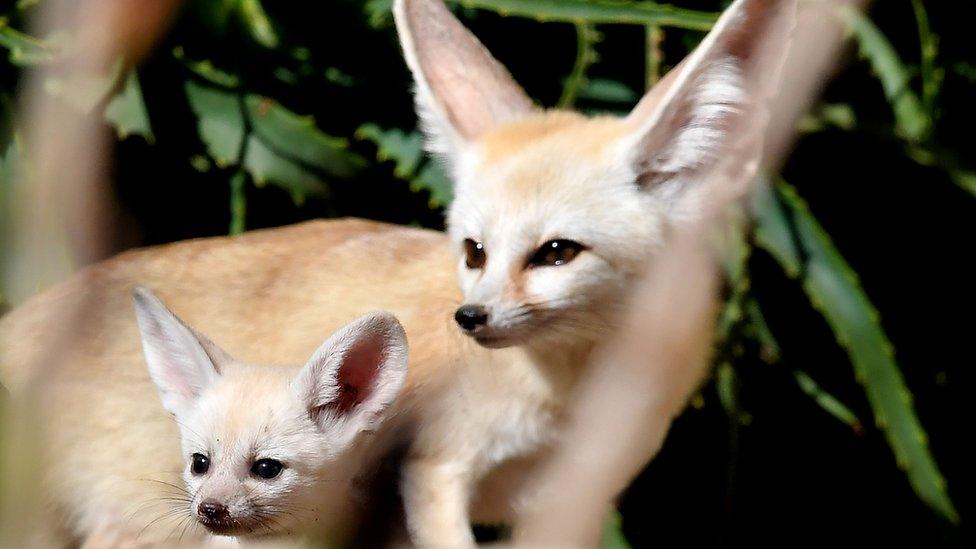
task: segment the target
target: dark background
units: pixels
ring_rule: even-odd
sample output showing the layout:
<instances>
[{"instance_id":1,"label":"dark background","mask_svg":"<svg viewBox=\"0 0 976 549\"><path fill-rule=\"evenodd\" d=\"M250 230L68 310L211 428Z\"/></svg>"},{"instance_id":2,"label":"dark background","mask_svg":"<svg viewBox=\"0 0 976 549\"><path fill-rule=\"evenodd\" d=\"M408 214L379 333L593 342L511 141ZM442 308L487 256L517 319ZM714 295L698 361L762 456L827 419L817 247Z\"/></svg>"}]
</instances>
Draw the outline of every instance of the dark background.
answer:
<instances>
[{"instance_id":1,"label":"dark background","mask_svg":"<svg viewBox=\"0 0 976 549\"><path fill-rule=\"evenodd\" d=\"M662 453L620 500L625 533L634 546L796 546L861 544L875 546L955 547L974 544L973 419L973 352L976 300L973 236L976 232L976 197L953 184L942 168L921 166L906 155L903 143L892 133L893 117L877 79L852 50L843 70L824 95L827 102L850 104L858 116L856 129L830 129L802 136L783 177L797 187L852 267L881 315L952 498L962 517L961 528L946 524L917 499L878 428L844 351L797 283L787 278L774 260L757 249L750 262L753 289L783 350L780 364L766 364L752 345L737 363L743 409L753 419L749 425L733 427L710 384L703 390L703 406L690 409L677 421ZM194 170L188 159L206 153L182 88L188 72L170 53L179 44L190 58L203 59L240 76L247 90L272 97L295 112L313 115L319 127L332 135L351 136L364 121L411 131L415 124L407 74L391 26L370 27L360 1L332 0L313 10L308 2L264 3L283 44L308 48L315 66L338 68L356 82L347 88L315 75L286 84L271 73L289 62L280 52L253 43L240 25L213 23L200 7L187 10L167 40L138 71L156 142L133 137L120 142L115 169L122 235L118 248L228 233L231 169ZM390 162L373 161L377 149L371 142L352 139L352 148L372 162L352 180L328 179L332 197L296 204L277 186L247 186L247 229L276 226L314 218L352 215L442 229L442 209L429 207L427 195L394 176ZM576 35L571 25L500 16L487 11L461 10L462 18L541 104L554 105L574 62ZM974 1L925 1L934 33L940 36L938 65L946 70L933 143L959 156L964 167L976 168L972 138L976 122L976 81L964 68L976 66L973 32ZM602 24L601 61L590 70L591 77L609 78L641 91L644 79L644 31L639 27ZM908 0L877 1L872 17L910 67L918 64L918 34ZM865 426L858 432L831 417L800 391L790 372L800 368L853 409ZM701 33L666 29L665 63L676 64ZM20 72L0 64L0 89L13 90ZM679 6L716 10L720 2L681 0ZM580 108L606 109L608 105L582 101Z\"/></svg>"}]
</instances>

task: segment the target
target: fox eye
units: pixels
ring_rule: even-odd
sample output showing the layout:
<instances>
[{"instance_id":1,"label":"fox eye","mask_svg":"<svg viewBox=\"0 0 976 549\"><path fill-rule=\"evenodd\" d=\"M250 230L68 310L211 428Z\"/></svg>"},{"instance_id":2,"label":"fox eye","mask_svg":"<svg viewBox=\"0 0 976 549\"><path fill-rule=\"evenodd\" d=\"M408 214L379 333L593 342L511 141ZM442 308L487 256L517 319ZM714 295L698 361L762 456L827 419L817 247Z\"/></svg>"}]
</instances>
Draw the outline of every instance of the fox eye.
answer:
<instances>
[{"instance_id":1,"label":"fox eye","mask_svg":"<svg viewBox=\"0 0 976 549\"><path fill-rule=\"evenodd\" d=\"M575 241L563 239L555 239L547 242L540 247L530 259L529 264L532 266L561 266L573 260L579 253L585 249L583 245Z\"/></svg>"},{"instance_id":2,"label":"fox eye","mask_svg":"<svg viewBox=\"0 0 976 549\"><path fill-rule=\"evenodd\" d=\"M205 474L209 470L210 462L209 458L203 454L195 453L191 457L191 472L195 475L200 475Z\"/></svg>"},{"instance_id":3,"label":"fox eye","mask_svg":"<svg viewBox=\"0 0 976 549\"><path fill-rule=\"evenodd\" d=\"M470 269L479 269L483 268L486 262L486 255L483 244L470 239L464 239L464 248L466 256L466 266Z\"/></svg>"},{"instance_id":4,"label":"fox eye","mask_svg":"<svg viewBox=\"0 0 976 549\"><path fill-rule=\"evenodd\" d=\"M272 479L278 476L283 468L283 464L277 460L264 458L256 461L252 466L251 473L261 478L268 479Z\"/></svg>"}]
</instances>

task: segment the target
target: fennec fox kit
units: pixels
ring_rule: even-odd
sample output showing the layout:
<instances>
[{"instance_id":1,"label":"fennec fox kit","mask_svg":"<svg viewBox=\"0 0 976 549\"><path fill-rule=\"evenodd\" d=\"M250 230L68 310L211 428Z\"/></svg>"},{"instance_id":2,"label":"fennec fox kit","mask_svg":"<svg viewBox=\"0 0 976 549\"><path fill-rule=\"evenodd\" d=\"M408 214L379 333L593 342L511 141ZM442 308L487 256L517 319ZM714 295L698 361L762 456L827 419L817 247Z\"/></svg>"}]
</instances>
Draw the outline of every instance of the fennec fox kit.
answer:
<instances>
[{"instance_id":1,"label":"fennec fox kit","mask_svg":"<svg viewBox=\"0 0 976 549\"><path fill-rule=\"evenodd\" d=\"M354 481L367 451L362 434L376 429L406 378L407 350L405 335L399 321L385 312L364 316L343 327L320 346L302 367L253 365L237 361L170 312L151 291L138 287L133 294L145 361L160 398L154 398L144 369L131 362L131 368L99 372L104 378L95 383L82 383L82 378L95 372L69 371L46 382L45 397L55 404L50 427L56 436L58 457L50 456L50 482L70 485L77 500L55 500L55 509L67 510L73 537L93 540L113 538L118 545L190 542L213 535L250 537L339 535L354 522L356 501ZM84 418L67 415L83 408ZM163 408L176 420L167 420Z\"/></svg>"},{"instance_id":2,"label":"fennec fox kit","mask_svg":"<svg viewBox=\"0 0 976 549\"><path fill-rule=\"evenodd\" d=\"M776 60L758 58L756 45L785 27L796 0L736 0L693 54L665 77L624 119L538 110L508 73L438 0L396 0L395 13L406 59L415 77L419 110L433 152L443 157L456 183L456 198L449 214L449 235L359 221L318 222L229 238L194 241L123 254L41 294L0 320L1 363L15 390L47 341L47 326L58 323L65 300L89 301L84 341L115 342L109 349L94 344L67 350L79 369L117 369L136 360L138 338L117 320L126 314L128 287L137 280L163 292L171 304L218 339L254 361L301 361L322 327L336 329L343 320L373 309L389 310L402 321L411 344L410 372L395 411L417 426L404 463L402 487L410 535L419 546L472 545L471 522L513 521L524 498L525 473L547 446L583 363L615 327L617 313L635 277L642 273L674 223L696 214L696 177L714 166L735 136L730 133L737 116L765 92L768 84L743 77ZM655 399L681 399L663 382ZM115 439L100 441L106 451L124 447ZM86 493L62 486L65 498ZM152 461L140 453L129 461ZM141 424L130 413L126 425Z\"/></svg>"}]
</instances>

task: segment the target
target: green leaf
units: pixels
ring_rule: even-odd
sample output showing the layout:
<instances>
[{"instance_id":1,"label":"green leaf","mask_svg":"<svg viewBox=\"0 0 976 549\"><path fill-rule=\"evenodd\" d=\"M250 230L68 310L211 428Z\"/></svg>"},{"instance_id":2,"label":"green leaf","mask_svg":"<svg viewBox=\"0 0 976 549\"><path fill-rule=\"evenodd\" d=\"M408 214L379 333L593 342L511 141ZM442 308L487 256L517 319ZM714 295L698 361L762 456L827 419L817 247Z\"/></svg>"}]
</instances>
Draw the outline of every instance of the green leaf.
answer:
<instances>
[{"instance_id":1,"label":"green leaf","mask_svg":"<svg viewBox=\"0 0 976 549\"><path fill-rule=\"evenodd\" d=\"M861 287L855 274L834 246L830 238L792 187L782 184L774 189L760 185L758 192L770 195L759 201L762 206L757 211L757 242L778 259L789 272L799 273L802 285L814 306L821 312L852 361L856 377L863 386L877 425L884 433L898 464L906 473L910 483L920 498L946 519L954 523L958 522L958 514L947 494L945 481L928 447L926 434L915 412L911 395L895 360L893 348L879 322L878 314Z\"/></svg>"},{"instance_id":2,"label":"green leaf","mask_svg":"<svg viewBox=\"0 0 976 549\"><path fill-rule=\"evenodd\" d=\"M0 156L0 220L5 219L6 213L7 201L12 186L17 179L21 163L21 151L19 139L16 135L14 137ZM0 222L0 227L4 224Z\"/></svg>"},{"instance_id":3,"label":"green leaf","mask_svg":"<svg viewBox=\"0 0 976 549\"><path fill-rule=\"evenodd\" d=\"M802 371L794 370L793 374L796 381L801 390L810 397L824 410L835 418L849 426L853 430L858 433L862 431L861 422L853 412L838 399L821 388L814 379Z\"/></svg>"},{"instance_id":4,"label":"green leaf","mask_svg":"<svg viewBox=\"0 0 976 549\"><path fill-rule=\"evenodd\" d=\"M603 102L607 103L628 104L636 103L639 98L638 94L631 88L619 81L608 79L589 78L585 84L578 92L578 98Z\"/></svg>"},{"instance_id":5,"label":"green leaf","mask_svg":"<svg viewBox=\"0 0 976 549\"><path fill-rule=\"evenodd\" d=\"M422 190L427 190L430 194L429 206L433 208L444 207L448 206L453 200L453 183L439 163L434 161L428 161L418 175L411 181L411 189L415 191Z\"/></svg>"},{"instance_id":6,"label":"green leaf","mask_svg":"<svg viewBox=\"0 0 976 549\"><path fill-rule=\"evenodd\" d=\"M407 133L397 128L385 130L374 124L368 123L360 127L355 134L358 139L368 140L377 145L377 159L381 161L392 161L394 165L394 175L409 182L412 190L416 192L425 191L430 193L429 205L434 208L447 206L453 200L453 184L439 163L432 160L425 160L423 149L423 138L420 133L415 131Z\"/></svg>"},{"instance_id":7,"label":"green leaf","mask_svg":"<svg viewBox=\"0 0 976 549\"><path fill-rule=\"evenodd\" d=\"M266 146L262 141L252 134L248 139L244 162L244 166L253 179L256 186L263 186L270 182L288 191L296 205L301 205L308 196L325 197L329 195L329 189L319 177L305 169L300 165L280 155Z\"/></svg>"},{"instance_id":8,"label":"green leaf","mask_svg":"<svg viewBox=\"0 0 976 549\"><path fill-rule=\"evenodd\" d=\"M614 510L608 518L601 537L600 546L601 549L630 549L631 546L624 535L622 529L622 522L621 517L618 511Z\"/></svg>"},{"instance_id":9,"label":"green leaf","mask_svg":"<svg viewBox=\"0 0 976 549\"><path fill-rule=\"evenodd\" d=\"M126 79L122 90L107 104L104 115L106 120L115 128L120 139L124 139L130 135L140 135L148 142L154 142L154 137L136 71L130 71Z\"/></svg>"},{"instance_id":10,"label":"green leaf","mask_svg":"<svg viewBox=\"0 0 976 549\"><path fill-rule=\"evenodd\" d=\"M252 94L244 98L249 123L254 132L267 146L292 159L323 171L330 175L341 178L348 178L358 173L365 164L365 159L349 151L347 140L331 136L319 130L311 117L297 115L272 99Z\"/></svg>"},{"instance_id":11,"label":"green leaf","mask_svg":"<svg viewBox=\"0 0 976 549\"><path fill-rule=\"evenodd\" d=\"M207 60L196 61L186 57L182 47L178 46L173 49L172 55L192 72L205 80L222 87L229 88L237 88L240 83L240 79L237 75L226 72L214 66L211 61Z\"/></svg>"},{"instance_id":12,"label":"green leaf","mask_svg":"<svg viewBox=\"0 0 976 549\"><path fill-rule=\"evenodd\" d=\"M897 131L903 138L917 142L924 140L931 128L932 121L925 112L917 95L911 88L910 83L911 79L908 71L902 62L892 44L867 16L855 9L845 8L842 13L848 27L856 39L861 53L870 63L883 88L886 98L894 110Z\"/></svg>"},{"instance_id":13,"label":"green leaf","mask_svg":"<svg viewBox=\"0 0 976 549\"><path fill-rule=\"evenodd\" d=\"M384 130L375 124L367 123L356 130L356 138L369 140L377 146L377 160L394 162L394 174L398 177L405 179L410 179L417 173L417 169L424 158L423 145L423 136L418 132L412 132L408 133L396 128Z\"/></svg>"},{"instance_id":14,"label":"green leaf","mask_svg":"<svg viewBox=\"0 0 976 549\"><path fill-rule=\"evenodd\" d=\"M553 22L654 25L704 31L709 30L719 15L712 13L678 8L649 1L635 2L624 2L617 0L460 0L456 2L467 8L475 8L493 11L505 16L515 16Z\"/></svg>"},{"instance_id":15,"label":"green leaf","mask_svg":"<svg viewBox=\"0 0 976 549\"><path fill-rule=\"evenodd\" d=\"M51 61L57 56L58 50L51 44L28 35L10 27L6 18L0 17L0 46L9 50L8 60L13 64L21 66L34 65Z\"/></svg>"},{"instance_id":16,"label":"green leaf","mask_svg":"<svg viewBox=\"0 0 976 549\"><path fill-rule=\"evenodd\" d=\"M279 39L268 16L260 0L240 0L240 10L246 26L252 37L257 42L263 46L270 49L276 48L279 44Z\"/></svg>"},{"instance_id":17,"label":"green leaf","mask_svg":"<svg viewBox=\"0 0 976 549\"><path fill-rule=\"evenodd\" d=\"M239 98L234 94L201 85L195 82L189 81L184 86L190 106L197 118L198 133L209 154L220 167L225 167L238 163L245 132L245 122Z\"/></svg>"}]
</instances>

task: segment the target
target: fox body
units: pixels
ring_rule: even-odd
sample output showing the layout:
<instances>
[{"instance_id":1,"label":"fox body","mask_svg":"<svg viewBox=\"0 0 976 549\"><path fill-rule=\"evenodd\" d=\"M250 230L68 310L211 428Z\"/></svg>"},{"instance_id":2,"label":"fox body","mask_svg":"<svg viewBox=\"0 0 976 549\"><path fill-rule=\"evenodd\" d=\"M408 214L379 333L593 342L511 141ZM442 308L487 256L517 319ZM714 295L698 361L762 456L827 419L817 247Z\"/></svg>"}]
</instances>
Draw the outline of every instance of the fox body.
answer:
<instances>
[{"instance_id":1,"label":"fox body","mask_svg":"<svg viewBox=\"0 0 976 549\"><path fill-rule=\"evenodd\" d=\"M192 323L204 326L213 337L252 362L301 361L322 332L368 310L387 309L401 319L410 342L410 373L391 415L409 419L412 439L402 469L402 489L410 536L420 546L463 546L473 543L469 522L512 521L524 499L525 474L546 450L583 364L612 330L635 277L645 269L673 225L695 215L701 196L695 177L714 166L732 140L735 117L764 92L761 84L742 77L756 72L755 44L795 1L736 0L690 57L673 70L623 119L538 110L508 74L438 0L396 0L394 10L406 59L416 79L418 109L430 149L445 162L455 181L456 198L450 210L448 235L360 221L319 222L226 238L186 242L121 255L24 304L0 322L3 361L15 379L45 345L44 334L64 299L91 299L91 311L63 374L90 381L91 372L113 373L138 361L138 338L127 312L127 290L135 281L154 288ZM116 413L76 425L61 425L52 446L126 448L139 460L152 461L133 439L107 434L102 422L115 421L115 431L151 429L153 418ZM86 468L65 466L55 485L76 524L96 506L88 495L100 485L97 475L78 474ZM54 413L77 418L89 403L85 384L77 383L69 408ZM119 513L109 489L98 506ZM118 390L152 392L147 379ZM662 382L662 398L676 399ZM99 383L123 383L110 374ZM395 421L380 429L398 429Z\"/></svg>"}]
</instances>

